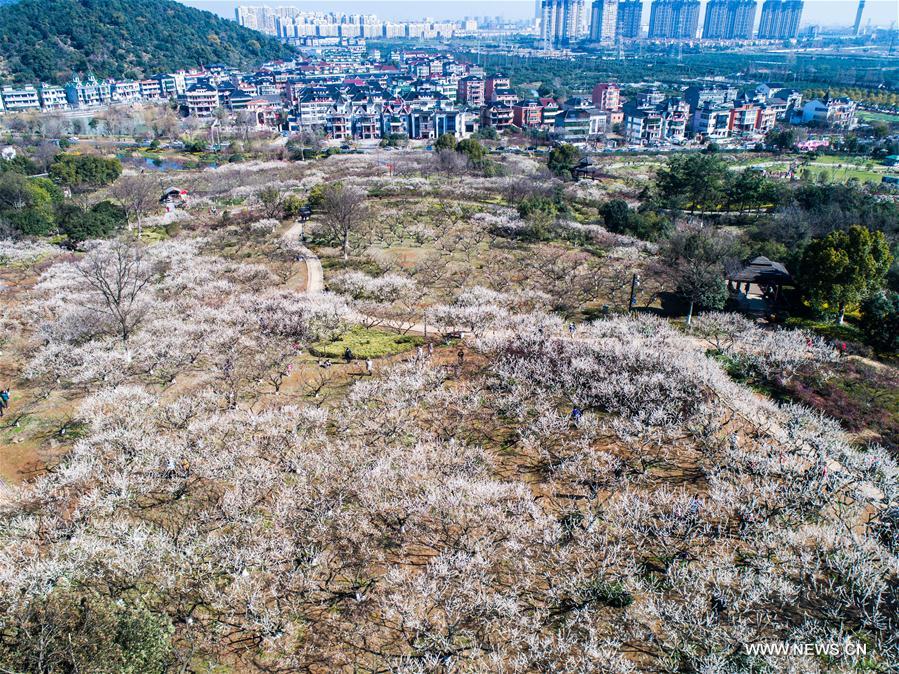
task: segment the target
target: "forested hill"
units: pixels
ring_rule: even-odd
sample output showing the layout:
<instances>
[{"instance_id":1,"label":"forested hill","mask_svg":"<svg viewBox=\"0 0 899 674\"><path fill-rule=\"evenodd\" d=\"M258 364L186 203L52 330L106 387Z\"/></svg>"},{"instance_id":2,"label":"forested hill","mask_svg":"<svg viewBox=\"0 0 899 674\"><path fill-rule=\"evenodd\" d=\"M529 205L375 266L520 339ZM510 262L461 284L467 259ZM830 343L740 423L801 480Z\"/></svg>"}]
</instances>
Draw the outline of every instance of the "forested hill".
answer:
<instances>
[{"instance_id":1,"label":"forested hill","mask_svg":"<svg viewBox=\"0 0 899 674\"><path fill-rule=\"evenodd\" d=\"M274 39L207 12L185 6L171 0L21 0L0 6L0 79L27 82L63 82L74 72L84 72L90 69L99 77L136 78L163 71L214 63L245 66L268 60L289 57L292 49Z\"/></svg>"}]
</instances>

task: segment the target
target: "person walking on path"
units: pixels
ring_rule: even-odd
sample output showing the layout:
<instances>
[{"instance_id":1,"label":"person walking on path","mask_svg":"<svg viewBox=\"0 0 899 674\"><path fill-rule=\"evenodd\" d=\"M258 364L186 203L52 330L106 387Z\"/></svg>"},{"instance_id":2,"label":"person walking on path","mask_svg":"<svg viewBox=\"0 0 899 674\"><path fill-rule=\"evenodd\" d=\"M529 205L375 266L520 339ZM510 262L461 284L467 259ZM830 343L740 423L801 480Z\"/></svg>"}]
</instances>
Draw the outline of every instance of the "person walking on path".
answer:
<instances>
[{"instance_id":1,"label":"person walking on path","mask_svg":"<svg viewBox=\"0 0 899 674\"><path fill-rule=\"evenodd\" d=\"M353 354L350 348L348 347L347 346L344 352L344 358L346 363L350 363L353 359Z\"/></svg>"},{"instance_id":2,"label":"person walking on path","mask_svg":"<svg viewBox=\"0 0 899 674\"><path fill-rule=\"evenodd\" d=\"M582 416L582 412L579 407L575 406L572 410L570 417L572 420L575 426L579 426L581 421Z\"/></svg>"},{"instance_id":3,"label":"person walking on path","mask_svg":"<svg viewBox=\"0 0 899 674\"><path fill-rule=\"evenodd\" d=\"M9 406L10 396L10 392L9 388L5 388L7 389L0 390L0 417L4 416L5 411Z\"/></svg>"},{"instance_id":4,"label":"person walking on path","mask_svg":"<svg viewBox=\"0 0 899 674\"><path fill-rule=\"evenodd\" d=\"M365 362L366 372L369 376L372 376L373 372L373 363L371 359L372 358L367 358Z\"/></svg>"}]
</instances>

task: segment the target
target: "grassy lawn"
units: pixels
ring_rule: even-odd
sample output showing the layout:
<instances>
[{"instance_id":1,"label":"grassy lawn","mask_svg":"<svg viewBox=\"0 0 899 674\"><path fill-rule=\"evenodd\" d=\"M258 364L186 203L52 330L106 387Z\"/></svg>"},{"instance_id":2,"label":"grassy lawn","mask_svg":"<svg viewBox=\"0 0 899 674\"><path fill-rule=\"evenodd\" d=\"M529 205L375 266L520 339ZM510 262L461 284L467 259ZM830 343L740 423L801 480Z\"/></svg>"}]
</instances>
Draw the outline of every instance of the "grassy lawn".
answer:
<instances>
[{"instance_id":1,"label":"grassy lawn","mask_svg":"<svg viewBox=\"0 0 899 674\"><path fill-rule=\"evenodd\" d=\"M337 359L342 359L347 348L351 350L355 359L379 358L398 354L409 350L423 343L423 338L415 336L402 335L382 330L365 328L361 326L355 326L338 339L326 342L319 342L310 346L310 352L316 356Z\"/></svg>"},{"instance_id":2,"label":"grassy lawn","mask_svg":"<svg viewBox=\"0 0 899 674\"><path fill-rule=\"evenodd\" d=\"M826 172L834 182L845 182L853 178L863 182L867 182L880 183L884 174L854 167L850 167L851 165L843 164L842 168L834 164L833 166L823 165L817 163L802 168L802 171L808 171L813 178L817 178L819 174Z\"/></svg>"},{"instance_id":3,"label":"grassy lawn","mask_svg":"<svg viewBox=\"0 0 899 674\"><path fill-rule=\"evenodd\" d=\"M899 123L899 115L893 115L893 114L870 111L860 110L857 113L857 117L862 120L871 121L881 121L889 123Z\"/></svg>"},{"instance_id":4,"label":"grassy lawn","mask_svg":"<svg viewBox=\"0 0 899 674\"><path fill-rule=\"evenodd\" d=\"M848 166L851 165L856 165L856 161L863 166L866 162L876 163L871 160L864 157L859 157L848 155L819 155L814 160L813 164L840 164Z\"/></svg>"},{"instance_id":5,"label":"grassy lawn","mask_svg":"<svg viewBox=\"0 0 899 674\"><path fill-rule=\"evenodd\" d=\"M169 234L164 226L160 226L156 227L148 227L142 229L141 240L147 244L151 244L160 242L170 238Z\"/></svg>"}]
</instances>

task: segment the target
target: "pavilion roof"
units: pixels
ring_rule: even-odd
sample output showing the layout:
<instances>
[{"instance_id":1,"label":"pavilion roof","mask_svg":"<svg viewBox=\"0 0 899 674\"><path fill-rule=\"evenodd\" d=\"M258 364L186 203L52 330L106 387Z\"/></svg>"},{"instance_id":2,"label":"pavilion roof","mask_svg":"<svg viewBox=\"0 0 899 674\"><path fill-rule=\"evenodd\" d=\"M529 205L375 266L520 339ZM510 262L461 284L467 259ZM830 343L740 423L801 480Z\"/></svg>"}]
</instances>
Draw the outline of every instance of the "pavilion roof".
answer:
<instances>
[{"instance_id":1,"label":"pavilion roof","mask_svg":"<svg viewBox=\"0 0 899 674\"><path fill-rule=\"evenodd\" d=\"M758 256L744 265L739 263L727 265L726 272L726 280L762 284L781 284L789 282L793 279L783 264L771 260L764 256Z\"/></svg>"}]
</instances>

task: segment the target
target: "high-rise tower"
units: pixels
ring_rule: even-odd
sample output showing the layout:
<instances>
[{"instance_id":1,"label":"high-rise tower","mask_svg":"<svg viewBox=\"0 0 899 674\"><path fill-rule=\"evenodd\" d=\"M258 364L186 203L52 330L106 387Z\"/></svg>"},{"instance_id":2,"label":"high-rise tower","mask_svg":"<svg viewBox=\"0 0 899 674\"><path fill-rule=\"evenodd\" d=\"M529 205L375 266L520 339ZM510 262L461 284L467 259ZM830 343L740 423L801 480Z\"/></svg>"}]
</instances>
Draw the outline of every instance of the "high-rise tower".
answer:
<instances>
[{"instance_id":1,"label":"high-rise tower","mask_svg":"<svg viewBox=\"0 0 899 674\"><path fill-rule=\"evenodd\" d=\"M542 22L541 31L545 49L550 49L570 44L587 37L589 30L589 18L586 8L586 0L543 0L542 7Z\"/></svg>"},{"instance_id":2,"label":"high-rise tower","mask_svg":"<svg viewBox=\"0 0 899 674\"><path fill-rule=\"evenodd\" d=\"M699 0L654 0L651 6L649 33L649 38L666 39L692 39L696 37L698 25L700 4Z\"/></svg>"},{"instance_id":3,"label":"high-rise tower","mask_svg":"<svg viewBox=\"0 0 899 674\"><path fill-rule=\"evenodd\" d=\"M858 8L854 25L854 35L859 35L863 13L865 5L865 0L859 0Z\"/></svg>"},{"instance_id":4,"label":"high-rise tower","mask_svg":"<svg viewBox=\"0 0 899 674\"><path fill-rule=\"evenodd\" d=\"M643 5L642 0L620 0L618 4L616 34L618 38L633 39L639 38L641 33L641 25Z\"/></svg>"},{"instance_id":5,"label":"high-rise tower","mask_svg":"<svg viewBox=\"0 0 899 674\"><path fill-rule=\"evenodd\" d=\"M756 11L756 0L710 0L706 6L706 11L702 34L704 39L742 40L751 39L753 31Z\"/></svg>"},{"instance_id":6,"label":"high-rise tower","mask_svg":"<svg viewBox=\"0 0 899 674\"><path fill-rule=\"evenodd\" d=\"M590 31L590 41L609 44L614 42L617 32L618 0L595 0L592 4Z\"/></svg>"}]
</instances>

